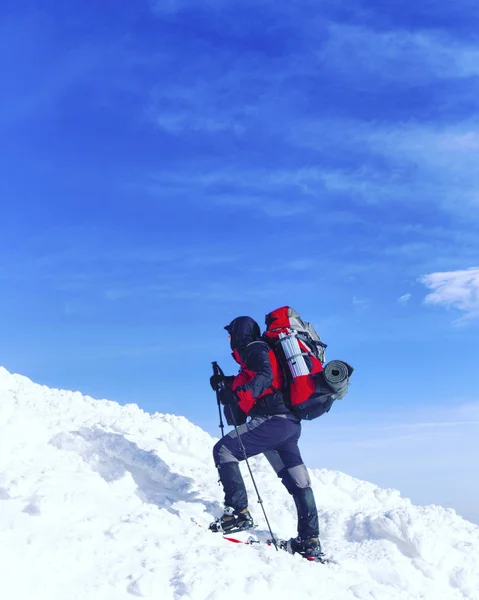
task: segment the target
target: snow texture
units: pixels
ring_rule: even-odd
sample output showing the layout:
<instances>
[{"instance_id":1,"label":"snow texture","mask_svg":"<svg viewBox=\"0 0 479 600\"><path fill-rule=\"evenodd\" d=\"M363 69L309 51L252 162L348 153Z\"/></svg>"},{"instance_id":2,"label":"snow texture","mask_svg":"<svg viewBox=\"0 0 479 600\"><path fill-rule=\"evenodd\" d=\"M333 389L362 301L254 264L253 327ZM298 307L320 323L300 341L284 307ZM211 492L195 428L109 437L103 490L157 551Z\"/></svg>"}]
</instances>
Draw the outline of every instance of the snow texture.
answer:
<instances>
[{"instance_id":1,"label":"snow texture","mask_svg":"<svg viewBox=\"0 0 479 600\"><path fill-rule=\"evenodd\" d=\"M394 490L386 490L338 472L316 470L310 471L320 512L321 534L325 552L336 562L328 565L314 564L264 545L252 546L232 544L204 528L222 512L222 494L211 457L213 438L181 416L143 413L136 405L94 400L77 392L50 389L0 368L0 599L7 600L132 600L136 597L159 600L253 600L268 597L332 600L450 600L479 600L479 528L440 506L414 506ZM279 537L295 536L295 513L292 500L263 457L250 461L273 528ZM258 538L268 533L247 472L243 470L250 495L250 508L258 523Z\"/></svg>"}]
</instances>

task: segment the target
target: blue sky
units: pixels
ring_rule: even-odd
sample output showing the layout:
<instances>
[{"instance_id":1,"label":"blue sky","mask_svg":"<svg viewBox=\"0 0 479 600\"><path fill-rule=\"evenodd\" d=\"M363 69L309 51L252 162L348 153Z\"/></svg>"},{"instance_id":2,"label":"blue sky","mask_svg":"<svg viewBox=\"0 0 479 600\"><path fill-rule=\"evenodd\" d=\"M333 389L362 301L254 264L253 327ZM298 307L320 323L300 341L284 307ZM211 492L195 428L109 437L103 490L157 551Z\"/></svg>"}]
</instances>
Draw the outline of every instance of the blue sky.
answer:
<instances>
[{"instance_id":1,"label":"blue sky","mask_svg":"<svg viewBox=\"0 0 479 600\"><path fill-rule=\"evenodd\" d=\"M223 326L239 314L249 314L262 324L266 312L288 303L313 323L329 346L329 358L341 357L357 367L351 392L327 417L304 427L303 452L310 466L335 468L401 490L415 501L443 503L478 521L479 487L470 474L478 465L479 384L479 128L479 6L475 0L444 4L329 0L322 2L194 0L83 3L46 1L2 2L0 26L0 130L3 142L0 148L0 364L48 386L78 389L93 396L138 403L147 410L182 414L216 435L216 407L208 382L212 360L219 360L225 371L234 371Z\"/></svg>"}]
</instances>

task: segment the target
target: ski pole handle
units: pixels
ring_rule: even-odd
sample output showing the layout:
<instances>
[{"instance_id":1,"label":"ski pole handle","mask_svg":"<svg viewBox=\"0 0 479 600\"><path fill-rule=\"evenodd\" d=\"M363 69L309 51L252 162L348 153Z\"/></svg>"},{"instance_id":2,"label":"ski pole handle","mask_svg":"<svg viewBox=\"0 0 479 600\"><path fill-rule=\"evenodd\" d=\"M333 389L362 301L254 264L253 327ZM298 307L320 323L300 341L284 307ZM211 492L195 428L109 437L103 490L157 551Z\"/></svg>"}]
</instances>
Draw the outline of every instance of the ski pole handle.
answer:
<instances>
[{"instance_id":1,"label":"ski pole handle","mask_svg":"<svg viewBox=\"0 0 479 600\"><path fill-rule=\"evenodd\" d=\"M215 375L219 375L224 376L224 373L221 368L216 361L214 361L212 362L213 370Z\"/></svg>"}]
</instances>

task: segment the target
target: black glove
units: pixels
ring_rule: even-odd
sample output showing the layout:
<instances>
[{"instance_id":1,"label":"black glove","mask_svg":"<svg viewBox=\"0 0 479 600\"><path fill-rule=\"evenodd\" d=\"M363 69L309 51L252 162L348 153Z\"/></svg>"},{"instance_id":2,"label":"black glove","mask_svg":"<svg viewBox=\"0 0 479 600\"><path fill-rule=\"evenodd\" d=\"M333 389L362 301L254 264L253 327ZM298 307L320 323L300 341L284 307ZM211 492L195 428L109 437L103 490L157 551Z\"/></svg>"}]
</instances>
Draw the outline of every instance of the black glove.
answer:
<instances>
[{"instance_id":1,"label":"black glove","mask_svg":"<svg viewBox=\"0 0 479 600\"><path fill-rule=\"evenodd\" d=\"M210 384L214 392L217 388L217 386L225 380L225 376L223 375L216 374L210 377Z\"/></svg>"},{"instance_id":2,"label":"black glove","mask_svg":"<svg viewBox=\"0 0 479 600\"><path fill-rule=\"evenodd\" d=\"M227 387L225 387L217 391L219 401L224 405L236 404L238 402L238 398L233 390Z\"/></svg>"},{"instance_id":3,"label":"black glove","mask_svg":"<svg viewBox=\"0 0 479 600\"><path fill-rule=\"evenodd\" d=\"M228 376L216 374L210 377L210 384L213 390L216 391L218 385L222 383L226 384L225 385L224 387L230 387L235 377L233 376Z\"/></svg>"}]
</instances>

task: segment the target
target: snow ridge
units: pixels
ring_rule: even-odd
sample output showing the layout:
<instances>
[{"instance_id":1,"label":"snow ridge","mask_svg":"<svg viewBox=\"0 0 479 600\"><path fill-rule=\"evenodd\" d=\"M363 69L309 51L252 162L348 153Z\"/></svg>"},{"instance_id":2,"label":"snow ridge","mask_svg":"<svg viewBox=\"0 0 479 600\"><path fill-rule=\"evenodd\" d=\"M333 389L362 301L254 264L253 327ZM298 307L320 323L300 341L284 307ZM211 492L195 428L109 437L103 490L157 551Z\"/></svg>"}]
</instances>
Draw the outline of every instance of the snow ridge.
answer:
<instances>
[{"instance_id":1,"label":"snow ridge","mask_svg":"<svg viewBox=\"0 0 479 600\"><path fill-rule=\"evenodd\" d=\"M247 597L251 600L272 596L329 599L479 600L479 528L457 516L455 512L438 506L414 506L394 490L386 490L344 474L323 469L310 472L320 511L321 535L326 552L338 563L322 567L264 546L250 547L230 544L191 521L206 525L221 512L222 495L211 457L213 438L183 417L157 413L150 415L133 404L123 406L107 400L96 400L76 392L51 389L0 369L0 595L3 600L86 600L121 600L136 597L152 599L232 600ZM295 534L294 508L291 499L263 457L251 461L275 533L284 538ZM266 535L265 525L246 471L250 507L259 527L258 536Z\"/></svg>"}]
</instances>

